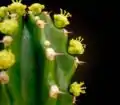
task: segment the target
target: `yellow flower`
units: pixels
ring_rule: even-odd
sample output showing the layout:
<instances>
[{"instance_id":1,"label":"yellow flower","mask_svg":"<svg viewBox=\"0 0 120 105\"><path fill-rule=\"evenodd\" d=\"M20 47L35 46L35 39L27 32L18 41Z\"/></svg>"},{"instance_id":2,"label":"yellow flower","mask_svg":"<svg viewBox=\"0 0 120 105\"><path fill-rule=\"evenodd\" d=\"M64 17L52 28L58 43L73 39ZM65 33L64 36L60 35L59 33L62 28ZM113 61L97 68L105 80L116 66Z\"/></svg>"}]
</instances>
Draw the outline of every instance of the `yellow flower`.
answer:
<instances>
[{"instance_id":1,"label":"yellow flower","mask_svg":"<svg viewBox=\"0 0 120 105\"><path fill-rule=\"evenodd\" d=\"M79 37L75 39L71 39L69 43L68 52L71 54L83 54L85 49L85 44L82 44L83 39L80 38L82 37Z\"/></svg>"},{"instance_id":2,"label":"yellow flower","mask_svg":"<svg viewBox=\"0 0 120 105\"><path fill-rule=\"evenodd\" d=\"M7 14L8 10L8 8L4 6L0 7L0 17L4 18Z\"/></svg>"},{"instance_id":3,"label":"yellow flower","mask_svg":"<svg viewBox=\"0 0 120 105\"><path fill-rule=\"evenodd\" d=\"M0 51L0 68L1 70L10 68L10 67L14 65L15 61L15 57L13 53L12 54L11 50L4 50Z\"/></svg>"},{"instance_id":4,"label":"yellow flower","mask_svg":"<svg viewBox=\"0 0 120 105\"><path fill-rule=\"evenodd\" d=\"M16 20L12 19L8 19L4 20L4 21L0 23L0 31L5 34L11 35L15 34L16 31L17 33L18 26L18 22Z\"/></svg>"},{"instance_id":5,"label":"yellow flower","mask_svg":"<svg viewBox=\"0 0 120 105\"><path fill-rule=\"evenodd\" d=\"M62 28L70 24L69 19L68 21L68 17L71 17L71 14L70 13L65 11L64 9L64 12L61 8L60 10L60 14L55 14L54 17L54 23L56 27L61 28Z\"/></svg>"},{"instance_id":6,"label":"yellow flower","mask_svg":"<svg viewBox=\"0 0 120 105\"><path fill-rule=\"evenodd\" d=\"M74 96L78 96L82 93L83 94L85 94L85 88L87 87L82 87L84 84L84 82L80 82L80 84L79 84L76 82L74 82L74 83L70 85L70 91Z\"/></svg>"},{"instance_id":7,"label":"yellow flower","mask_svg":"<svg viewBox=\"0 0 120 105\"><path fill-rule=\"evenodd\" d=\"M18 2L14 2L8 6L8 9L10 13L19 15L20 16L24 16L24 15L26 12L25 8L26 10L26 5L21 4L23 3Z\"/></svg>"},{"instance_id":8,"label":"yellow flower","mask_svg":"<svg viewBox=\"0 0 120 105\"><path fill-rule=\"evenodd\" d=\"M41 12L45 7L44 5L37 3L36 3L32 4L32 5L28 7L29 11L30 11L35 15L39 15Z\"/></svg>"}]
</instances>

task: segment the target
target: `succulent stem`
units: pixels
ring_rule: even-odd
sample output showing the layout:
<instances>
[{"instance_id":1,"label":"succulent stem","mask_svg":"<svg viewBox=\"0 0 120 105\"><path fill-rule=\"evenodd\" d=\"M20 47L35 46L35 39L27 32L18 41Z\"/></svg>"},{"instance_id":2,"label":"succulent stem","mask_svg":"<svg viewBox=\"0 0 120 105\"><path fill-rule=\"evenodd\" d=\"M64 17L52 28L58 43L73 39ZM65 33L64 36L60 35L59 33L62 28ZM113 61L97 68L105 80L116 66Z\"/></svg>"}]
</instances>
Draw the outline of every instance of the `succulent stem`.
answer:
<instances>
[{"instance_id":1,"label":"succulent stem","mask_svg":"<svg viewBox=\"0 0 120 105\"><path fill-rule=\"evenodd\" d=\"M23 0L10 0L13 2L9 5L0 7L0 20L1 18L0 27L1 38L0 41L0 105L42 105L58 105L72 105L76 102L76 97L80 95L85 93L86 87L82 87L84 84L84 82L70 84L72 78L79 64L82 64L86 62L81 61L76 57L71 54L83 54L86 46L85 44L82 44L83 38L79 37L75 39L71 39L68 47L68 34L73 32L67 31L65 27L71 23L67 18L73 16L68 12L60 8L60 14L54 14L53 21L48 11L42 11L46 6L39 3L34 3L28 7L20 2ZM70 89L68 92L69 84L70 85ZM3 84L7 84L2 88ZM2 91L5 90L5 92Z\"/></svg>"}]
</instances>

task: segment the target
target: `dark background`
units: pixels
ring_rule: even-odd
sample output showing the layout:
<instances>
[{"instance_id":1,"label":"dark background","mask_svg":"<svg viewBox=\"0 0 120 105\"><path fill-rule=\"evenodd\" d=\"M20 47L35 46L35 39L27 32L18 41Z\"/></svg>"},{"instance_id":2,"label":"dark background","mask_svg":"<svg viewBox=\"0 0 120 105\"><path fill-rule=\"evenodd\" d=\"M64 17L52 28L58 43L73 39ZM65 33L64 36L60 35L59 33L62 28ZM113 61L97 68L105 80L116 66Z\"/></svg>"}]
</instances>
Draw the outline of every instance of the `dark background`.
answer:
<instances>
[{"instance_id":1,"label":"dark background","mask_svg":"<svg viewBox=\"0 0 120 105\"><path fill-rule=\"evenodd\" d=\"M112 95L113 91L114 81L113 82L112 69L113 61L112 61L115 43L114 45L113 41L115 37L115 36L111 34L113 30L113 21L112 21L114 13L112 3L106 1L84 0L56 0L23 0L23 3L28 4L28 5L35 2L39 2L46 5L46 10L53 11L53 13L59 13L59 8L65 9L71 13L72 14L72 18L70 18L71 24L67 27L70 31L74 32L73 33L69 35L69 38L80 36L84 37L84 42L87 46L85 53L82 55L78 56L80 60L87 62L86 64L79 66L72 81L76 81L80 82L81 81L85 81L87 88L86 94L79 97L78 98L76 103L79 105L115 105L113 104L112 104L114 95ZM11 3L10 0L3 0L5 1L0 1L0 5L6 5Z\"/></svg>"}]
</instances>

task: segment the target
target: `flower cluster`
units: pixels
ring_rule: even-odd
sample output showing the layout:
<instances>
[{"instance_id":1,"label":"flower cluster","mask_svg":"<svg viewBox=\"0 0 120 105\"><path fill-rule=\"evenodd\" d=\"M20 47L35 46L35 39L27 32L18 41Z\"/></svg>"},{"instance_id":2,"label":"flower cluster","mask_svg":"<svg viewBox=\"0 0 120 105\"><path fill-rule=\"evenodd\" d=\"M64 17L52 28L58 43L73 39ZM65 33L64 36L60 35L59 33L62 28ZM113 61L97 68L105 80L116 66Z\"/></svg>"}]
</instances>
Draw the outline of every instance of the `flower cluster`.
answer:
<instances>
[{"instance_id":1,"label":"flower cluster","mask_svg":"<svg viewBox=\"0 0 120 105\"><path fill-rule=\"evenodd\" d=\"M56 27L61 28L62 28L70 24L69 19L68 21L68 17L71 17L71 14L70 13L65 11L64 9L64 12L61 8L60 10L60 14L55 14L54 17L54 23Z\"/></svg>"},{"instance_id":2,"label":"flower cluster","mask_svg":"<svg viewBox=\"0 0 120 105\"><path fill-rule=\"evenodd\" d=\"M83 38L79 37L80 38L72 39L70 40L69 45L68 52L71 54L83 54L85 49L85 45L83 43L82 45Z\"/></svg>"}]
</instances>

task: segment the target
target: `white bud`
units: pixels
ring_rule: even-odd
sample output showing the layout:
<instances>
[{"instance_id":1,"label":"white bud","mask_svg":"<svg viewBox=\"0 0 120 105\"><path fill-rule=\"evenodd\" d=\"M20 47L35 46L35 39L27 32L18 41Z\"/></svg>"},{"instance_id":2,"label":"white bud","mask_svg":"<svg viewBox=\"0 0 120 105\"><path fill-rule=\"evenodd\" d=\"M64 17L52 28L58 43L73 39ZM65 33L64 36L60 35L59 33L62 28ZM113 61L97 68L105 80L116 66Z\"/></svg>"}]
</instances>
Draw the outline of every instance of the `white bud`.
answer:
<instances>
[{"instance_id":1,"label":"white bud","mask_svg":"<svg viewBox=\"0 0 120 105\"><path fill-rule=\"evenodd\" d=\"M41 28L43 29L46 23L42 20L38 19L40 20L37 20L36 24Z\"/></svg>"},{"instance_id":2,"label":"white bud","mask_svg":"<svg viewBox=\"0 0 120 105\"><path fill-rule=\"evenodd\" d=\"M60 92L59 89L56 85L52 85L50 88L50 90L49 94L51 98L55 98L55 100Z\"/></svg>"},{"instance_id":3,"label":"white bud","mask_svg":"<svg viewBox=\"0 0 120 105\"><path fill-rule=\"evenodd\" d=\"M3 42L5 46L6 47L10 46L13 40L14 39L10 36L4 36L3 41Z\"/></svg>"},{"instance_id":4,"label":"white bud","mask_svg":"<svg viewBox=\"0 0 120 105\"><path fill-rule=\"evenodd\" d=\"M46 11L43 12L43 13L50 18L50 13L49 13Z\"/></svg>"},{"instance_id":5,"label":"white bud","mask_svg":"<svg viewBox=\"0 0 120 105\"><path fill-rule=\"evenodd\" d=\"M4 71L1 71L0 74L0 83L3 84L7 84L9 82L9 78L8 74Z\"/></svg>"},{"instance_id":6,"label":"white bud","mask_svg":"<svg viewBox=\"0 0 120 105\"><path fill-rule=\"evenodd\" d=\"M18 14L11 14L10 17L14 19L16 19L17 15Z\"/></svg>"},{"instance_id":7,"label":"white bud","mask_svg":"<svg viewBox=\"0 0 120 105\"><path fill-rule=\"evenodd\" d=\"M46 51L46 55L49 60L54 60L56 56L60 55L64 55L64 53L56 53L53 48L47 48Z\"/></svg>"},{"instance_id":8,"label":"white bud","mask_svg":"<svg viewBox=\"0 0 120 105\"><path fill-rule=\"evenodd\" d=\"M50 48L47 48L46 51L46 55L49 60L54 60L56 55L56 51L55 53L54 49Z\"/></svg>"},{"instance_id":9,"label":"white bud","mask_svg":"<svg viewBox=\"0 0 120 105\"><path fill-rule=\"evenodd\" d=\"M34 20L35 18L35 22L36 21L40 20L40 17L39 16L35 16Z\"/></svg>"},{"instance_id":10,"label":"white bud","mask_svg":"<svg viewBox=\"0 0 120 105\"><path fill-rule=\"evenodd\" d=\"M44 43L45 47L49 47L51 44L47 39Z\"/></svg>"}]
</instances>

